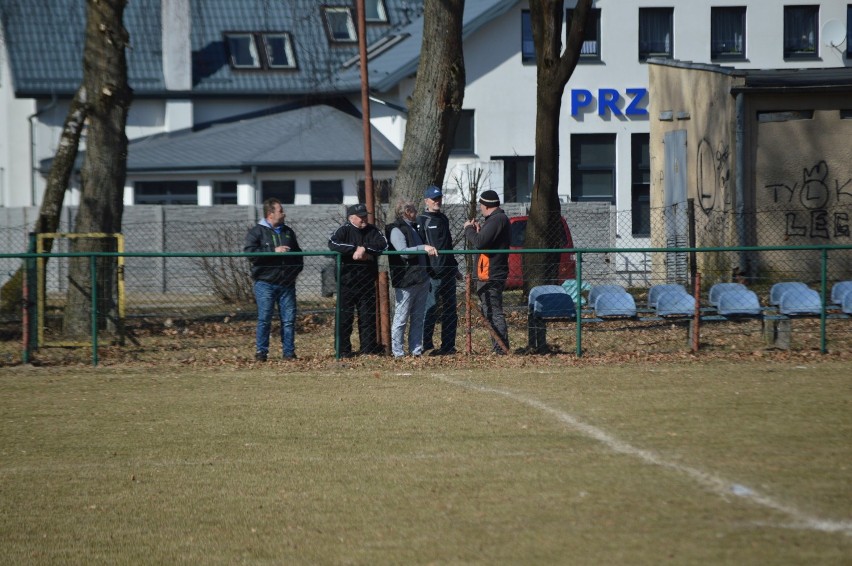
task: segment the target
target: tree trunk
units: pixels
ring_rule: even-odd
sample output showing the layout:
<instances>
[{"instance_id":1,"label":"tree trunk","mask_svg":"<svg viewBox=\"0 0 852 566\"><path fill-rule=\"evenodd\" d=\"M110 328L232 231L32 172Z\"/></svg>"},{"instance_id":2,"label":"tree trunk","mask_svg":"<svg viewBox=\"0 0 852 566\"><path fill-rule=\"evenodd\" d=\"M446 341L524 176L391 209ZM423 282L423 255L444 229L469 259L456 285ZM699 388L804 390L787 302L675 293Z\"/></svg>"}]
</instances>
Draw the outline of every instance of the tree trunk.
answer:
<instances>
[{"instance_id":1,"label":"tree trunk","mask_svg":"<svg viewBox=\"0 0 852 566\"><path fill-rule=\"evenodd\" d=\"M426 187L431 184L442 185L458 117L462 108L466 78L463 57L462 32L464 0L425 0L423 41L415 86L410 107L401 159L393 189L393 195L419 202Z\"/></svg>"},{"instance_id":2,"label":"tree trunk","mask_svg":"<svg viewBox=\"0 0 852 566\"><path fill-rule=\"evenodd\" d=\"M565 87L577 64L584 35L585 22L591 6L591 0L578 0L572 20L565 51L561 52L561 34L564 9L563 0L542 0L530 3L531 22L536 53L537 73L537 98L534 184L525 238L525 249L551 249L561 247L561 209L558 194L559 172L559 129L562 100ZM524 292L537 285L557 283L559 254L526 254L524 264Z\"/></svg>"},{"instance_id":3,"label":"tree trunk","mask_svg":"<svg viewBox=\"0 0 852 566\"><path fill-rule=\"evenodd\" d=\"M72 100L65 119L59 145L52 164L34 233L52 233L58 230L64 198L74 166L78 151L80 137L86 115L86 100L85 89L81 85ZM3 312L9 312L19 307L25 267L22 265L3 287L0 293L3 297L0 306ZM49 253L52 249L53 240L46 240L44 251Z\"/></svg>"},{"instance_id":4,"label":"tree trunk","mask_svg":"<svg viewBox=\"0 0 852 566\"><path fill-rule=\"evenodd\" d=\"M87 25L83 61L84 72L83 85L89 96L89 108L86 152L81 173L82 188L80 206L75 225L75 232L111 234L120 232L123 209L123 190L126 176L127 140L125 132L127 114L131 98L131 91L127 82L127 66L125 52L129 37L123 25L123 13L127 0L87 0ZM87 335L90 324L92 290L88 258L71 258L69 269L69 282L63 332L70 337ZM109 313L114 303L115 258L103 258L97 262L97 280L98 312L102 315ZM72 242L72 251L115 251L114 240L109 238L83 238Z\"/></svg>"}]
</instances>

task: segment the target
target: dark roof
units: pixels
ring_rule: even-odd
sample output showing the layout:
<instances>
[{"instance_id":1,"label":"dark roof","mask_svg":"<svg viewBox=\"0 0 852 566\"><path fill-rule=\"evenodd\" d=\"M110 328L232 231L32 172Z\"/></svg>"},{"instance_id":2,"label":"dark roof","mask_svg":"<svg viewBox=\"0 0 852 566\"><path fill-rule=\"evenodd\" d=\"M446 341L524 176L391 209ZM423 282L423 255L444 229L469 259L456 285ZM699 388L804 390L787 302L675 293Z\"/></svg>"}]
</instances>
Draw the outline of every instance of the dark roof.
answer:
<instances>
[{"instance_id":1,"label":"dark roof","mask_svg":"<svg viewBox=\"0 0 852 566\"><path fill-rule=\"evenodd\" d=\"M314 0L292 0L271 2L266 0L190 0L193 77L192 95L286 95L316 94L325 91L359 91L360 81L349 83L330 80L342 67L343 62L358 54L357 44L331 44L327 37L321 11L322 2ZM35 7L30 0L0 0L0 20L3 26L16 95L20 97L69 96L76 92L82 77L82 52L84 43L86 2L79 0L42 0ZM131 48L127 52L129 81L137 96L163 96L167 94L163 77L160 0L134 0L127 3L124 22L130 36ZM222 34L227 31L286 31L292 34L298 70L264 71L234 71L228 64ZM370 45L421 16L423 0L385 0L389 23L367 23L367 41ZM326 4L355 7L355 0L335 0Z\"/></svg>"},{"instance_id":2,"label":"dark roof","mask_svg":"<svg viewBox=\"0 0 852 566\"><path fill-rule=\"evenodd\" d=\"M277 170L296 169L302 170L323 169L362 169L364 165L364 142L361 118L326 105L315 105L213 125L197 131L188 130L152 136L129 143L127 165L128 174L159 171L173 173L205 171L209 172L273 168ZM373 127L371 139L373 167L377 169L396 169L402 152ZM48 172L52 159L41 162L42 171ZM78 156L78 168L83 159Z\"/></svg>"},{"instance_id":3,"label":"dark roof","mask_svg":"<svg viewBox=\"0 0 852 566\"><path fill-rule=\"evenodd\" d=\"M743 92L750 93L773 92L805 93L828 92L852 92L852 67L780 69L740 69L713 64L697 63L686 61L653 58L648 60L649 64L719 73L739 78L738 84L732 87L732 93Z\"/></svg>"}]
</instances>

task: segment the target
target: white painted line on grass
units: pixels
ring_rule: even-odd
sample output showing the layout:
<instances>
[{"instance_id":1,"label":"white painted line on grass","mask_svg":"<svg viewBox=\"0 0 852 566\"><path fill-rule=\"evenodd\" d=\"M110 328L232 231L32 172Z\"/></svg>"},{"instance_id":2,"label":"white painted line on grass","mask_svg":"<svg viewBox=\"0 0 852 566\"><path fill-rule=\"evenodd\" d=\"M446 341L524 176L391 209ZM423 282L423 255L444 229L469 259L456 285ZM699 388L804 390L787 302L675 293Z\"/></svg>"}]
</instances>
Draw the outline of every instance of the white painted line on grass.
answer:
<instances>
[{"instance_id":1,"label":"white painted line on grass","mask_svg":"<svg viewBox=\"0 0 852 566\"><path fill-rule=\"evenodd\" d=\"M579 420L570 414L550 406L536 399L507 390L452 379L436 374L437 379L450 384L485 393L500 395L529 406L556 417L559 421L582 434L599 442L614 452L638 458L644 462L672 470L690 477L722 498L733 495L752 501L762 506L785 514L793 520L794 527L832 533L839 532L852 537L852 521L835 521L816 518L792 506L777 501L749 487L730 481L708 472L667 460L652 451L641 449L619 439L599 428Z\"/></svg>"}]
</instances>

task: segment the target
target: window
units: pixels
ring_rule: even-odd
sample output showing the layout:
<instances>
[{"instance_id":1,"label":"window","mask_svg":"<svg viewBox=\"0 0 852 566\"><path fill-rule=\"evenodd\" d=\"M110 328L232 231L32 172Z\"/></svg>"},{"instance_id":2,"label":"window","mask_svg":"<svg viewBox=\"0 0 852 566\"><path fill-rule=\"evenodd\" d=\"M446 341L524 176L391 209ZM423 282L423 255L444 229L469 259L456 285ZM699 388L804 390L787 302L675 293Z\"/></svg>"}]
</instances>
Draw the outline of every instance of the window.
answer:
<instances>
[{"instance_id":1,"label":"window","mask_svg":"<svg viewBox=\"0 0 852 566\"><path fill-rule=\"evenodd\" d=\"M456 154L474 154L474 110L461 110L458 122L455 132L451 153Z\"/></svg>"},{"instance_id":2,"label":"window","mask_svg":"<svg viewBox=\"0 0 852 566\"><path fill-rule=\"evenodd\" d=\"M587 61L599 61L601 58L600 43L600 33L601 9L591 9L587 17L584 41L581 48L580 62ZM574 10L570 9L566 11L566 45L567 43L567 35L569 32Z\"/></svg>"},{"instance_id":3,"label":"window","mask_svg":"<svg viewBox=\"0 0 852 566\"><path fill-rule=\"evenodd\" d=\"M847 60L852 59L852 5L847 5L847 26L846 49L846 54Z\"/></svg>"},{"instance_id":4,"label":"window","mask_svg":"<svg viewBox=\"0 0 852 566\"><path fill-rule=\"evenodd\" d=\"M639 60L643 61L652 57L673 58L673 8L639 8Z\"/></svg>"},{"instance_id":5,"label":"window","mask_svg":"<svg viewBox=\"0 0 852 566\"><path fill-rule=\"evenodd\" d=\"M230 57L230 63L233 68L244 69L253 69L261 67L260 59L253 35L248 33L226 34L226 40Z\"/></svg>"},{"instance_id":6,"label":"window","mask_svg":"<svg viewBox=\"0 0 852 566\"><path fill-rule=\"evenodd\" d=\"M632 135L631 142L631 190L632 234L639 237L649 237L651 232L650 219L650 180L649 134L641 133Z\"/></svg>"},{"instance_id":7,"label":"window","mask_svg":"<svg viewBox=\"0 0 852 566\"><path fill-rule=\"evenodd\" d=\"M378 193L378 202L382 204L388 204L390 201L390 196L392 185L392 179L374 179L373 182L374 199ZM362 203L366 203L365 181L361 179L358 183L358 202Z\"/></svg>"},{"instance_id":8,"label":"window","mask_svg":"<svg viewBox=\"0 0 852 566\"><path fill-rule=\"evenodd\" d=\"M356 30L351 8L345 7L324 7L323 12L330 41L337 42L351 43L357 40Z\"/></svg>"},{"instance_id":9,"label":"window","mask_svg":"<svg viewBox=\"0 0 852 566\"><path fill-rule=\"evenodd\" d=\"M711 58L715 60L725 59L730 60L744 60L746 56L745 29L746 7L711 7Z\"/></svg>"},{"instance_id":10,"label":"window","mask_svg":"<svg viewBox=\"0 0 852 566\"><path fill-rule=\"evenodd\" d=\"M818 58L818 34L819 6L784 6L784 59L813 59Z\"/></svg>"},{"instance_id":11,"label":"window","mask_svg":"<svg viewBox=\"0 0 852 566\"><path fill-rule=\"evenodd\" d=\"M295 180L264 180L261 186L261 201L271 198L277 198L283 204L294 204L295 198Z\"/></svg>"},{"instance_id":12,"label":"window","mask_svg":"<svg viewBox=\"0 0 852 566\"><path fill-rule=\"evenodd\" d=\"M266 32L262 33L244 32L230 32L225 34L225 42L227 46L229 55L229 61L232 68L241 70L280 69L293 69L297 67L292 42L291 34L284 32Z\"/></svg>"},{"instance_id":13,"label":"window","mask_svg":"<svg viewBox=\"0 0 852 566\"><path fill-rule=\"evenodd\" d=\"M387 12L384 4L384 0L365 0L365 18L366 22L374 23L375 22L388 22Z\"/></svg>"},{"instance_id":14,"label":"window","mask_svg":"<svg viewBox=\"0 0 852 566\"><path fill-rule=\"evenodd\" d=\"M217 181L213 183L213 191L212 200L213 204L237 204L237 181Z\"/></svg>"},{"instance_id":15,"label":"window","mask_svg":"<svg viewBox=\"0 0 852 566\"><path fill-rule=\"evenodd\" d=\"M615 148L616 134L576 134L571 136L571 195L572 201L599 201L615 203Z\"/></svg>"},{"instance_id":16,"label":"window","mask_svg":"<svg viewBox=\"0 0 852 566\"><path fill-rule=\"evenodd\" d=\"M139 181L134 184L134 204L144 204L165 205L183 204L198 205L197 186L196 181Z\"/></svg>"},{"instance_id":17,"label":"window","mask_svg":"<svg viewBox=\"0 0 852 566\"><path fill-rule=\"evenodd\" d=\"M507 156L505 157L493 157L492 160L499 160L503 162L503 172L504 202L530 202L534 178L534 157L530 156Z\"/></svg>"},{"instance_id":18,"label":"window","mask_svg":"<svg viewBox=\"0 0 852 566\"><path fill-rule=\"evenodd\" d=\"M342 204L343 200L343 184L342 180L323 180L319 181L310 181L311 201L312 204Z\"/></svg>"},{"instance_id":19,"label":"window","mask_svg":"<svg viewBox=\"0 0 852 566\"><path fill-rule=\"evenodd\" d=\"M522 62L535 62L535 48L532 31L530 14L529 10L522 10L521 15L521 48Z\"/></svg>"},{"instance_id":20,"label":"window","mask_svg":"<svg viewBox=\"0 0 852 566\"><path fill-rule=\"evenodd\" d=\"M285 68L295 68L296 64L290 33L265 33L261 35L262 38L268 67L272 69Z\"/></svg>"}]
</instances>

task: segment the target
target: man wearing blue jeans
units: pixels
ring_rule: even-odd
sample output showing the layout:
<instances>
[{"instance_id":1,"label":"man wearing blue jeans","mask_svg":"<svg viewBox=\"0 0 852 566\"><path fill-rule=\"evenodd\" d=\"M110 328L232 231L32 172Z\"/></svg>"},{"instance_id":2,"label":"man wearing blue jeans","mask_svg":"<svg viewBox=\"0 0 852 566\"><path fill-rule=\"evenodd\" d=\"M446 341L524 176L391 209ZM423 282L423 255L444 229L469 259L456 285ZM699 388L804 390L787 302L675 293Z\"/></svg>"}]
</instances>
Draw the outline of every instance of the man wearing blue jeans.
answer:
<instances>
[{"instance_id":1,"label":"man wearing blue jeans","mask_svg":"<svg viewBox=\"0 0 852 566\"><path fill-rule=\"evenodd\" d=\"M272 318L276 303L278 307L283 359L296 359L295 346L296 293L295 286L296 279L303 268L303 256L291 253L302 251L298 244L294 230L283 223L286 216L279 199L271 198L264 201L263 206L264 217L247 232L243 251L273 253L277 255L251 257L251 276L254 281L253 288L258 311L256 334L256 347L255 360L266 361L268 356Z\"/></svg>"}]
</instances>

